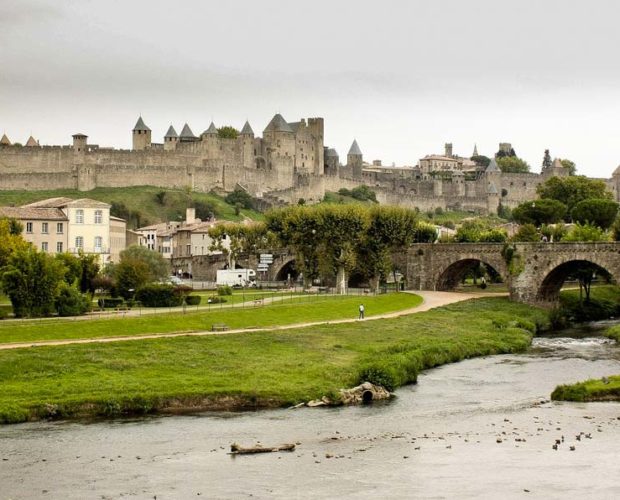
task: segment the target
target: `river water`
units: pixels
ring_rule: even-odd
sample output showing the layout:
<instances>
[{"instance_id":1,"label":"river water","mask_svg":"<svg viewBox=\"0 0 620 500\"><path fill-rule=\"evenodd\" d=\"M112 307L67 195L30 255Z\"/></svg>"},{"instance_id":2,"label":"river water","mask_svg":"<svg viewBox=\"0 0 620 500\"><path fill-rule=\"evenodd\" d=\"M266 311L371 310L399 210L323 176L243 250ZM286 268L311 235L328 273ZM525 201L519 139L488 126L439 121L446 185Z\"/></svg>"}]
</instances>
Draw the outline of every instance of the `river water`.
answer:
<instances>
[{"instance_id":1,"label":"river water","mask_svg":"<svg viewBox=\"0 0 620 500\"><path fill-rule=\"evenodd\" d=\"M611 341L581 333L576 339L558 336L535 339L530 353L474 359L430 370L420 376L418 385L401 388L392 402L358 407L262 411L251 413L163 417L126 421L87 423L61 422L24 424L0 427L0 499L96 499L137 498L141 499L236 498L569 498L620 499L620 403L550 403L547 398L557 384L620 373L620 347ZM290 442L300 442L295 452L234 456L226 454L234 441L246 446L259 442L267 446ZM559 440L558 450L551 448Z\"/></svg>"}]
</instances>

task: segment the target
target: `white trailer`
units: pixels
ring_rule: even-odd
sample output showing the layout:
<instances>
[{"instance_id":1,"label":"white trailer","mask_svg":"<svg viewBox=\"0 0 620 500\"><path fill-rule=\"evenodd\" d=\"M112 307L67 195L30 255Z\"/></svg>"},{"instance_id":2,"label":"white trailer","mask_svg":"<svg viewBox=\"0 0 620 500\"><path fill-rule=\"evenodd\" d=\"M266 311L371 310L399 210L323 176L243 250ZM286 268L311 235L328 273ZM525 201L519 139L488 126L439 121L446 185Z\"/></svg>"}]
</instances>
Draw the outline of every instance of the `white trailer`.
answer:
<instances>
[{"instance_id":1,"label":"white trailer","mask_svg":"<svg viewBox=\"0 0 620 500\"><path fill-rule=\"evenodd\" d=\"M216 283L218 286L222 286L226 285L234 287L238 286L243 287L251 287L256 286L256 271L253 269L226 269L226 270L217 270Z\"/></svg>"}]
</instances>

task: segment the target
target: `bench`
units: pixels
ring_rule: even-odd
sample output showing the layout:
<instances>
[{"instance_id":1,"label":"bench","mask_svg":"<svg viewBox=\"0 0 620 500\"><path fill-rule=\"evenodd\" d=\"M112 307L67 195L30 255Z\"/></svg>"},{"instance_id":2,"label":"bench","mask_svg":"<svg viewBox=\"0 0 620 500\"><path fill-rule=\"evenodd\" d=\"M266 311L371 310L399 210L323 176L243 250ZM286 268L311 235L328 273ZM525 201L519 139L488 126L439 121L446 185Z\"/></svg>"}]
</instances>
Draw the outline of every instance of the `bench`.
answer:
<instances>
[{"instance_id":1,"label":"bench","mask_svg":"<svg viewBox=\"0 0 620 500\"><path fill-rule=\"evenodd\" d=\"M228 325L221 323L215 323L217 324L212 324L211 332L212 331L225 331L229 329Z\"/></svg>"}]
</instances>

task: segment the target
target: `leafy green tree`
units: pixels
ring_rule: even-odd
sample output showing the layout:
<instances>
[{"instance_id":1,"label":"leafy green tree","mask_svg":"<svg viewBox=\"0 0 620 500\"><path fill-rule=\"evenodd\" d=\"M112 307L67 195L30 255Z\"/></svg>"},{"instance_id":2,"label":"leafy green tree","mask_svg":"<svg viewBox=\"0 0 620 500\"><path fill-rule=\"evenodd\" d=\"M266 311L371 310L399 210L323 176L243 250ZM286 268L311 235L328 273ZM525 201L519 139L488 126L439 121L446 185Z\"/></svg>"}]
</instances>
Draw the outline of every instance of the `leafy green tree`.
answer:
<instances>
[{"instance_id":1,"label":"leafy green tree","mask_svg":"<svg viewBox=\"0 0 620 500\"><path fill-rule=\"evenodd\" d=\"M589 224L584 224L576 223L563 238L563 241L568 242L586 242L609 241L611 236L599 227Z\"/></svg>"},{"instance_id":2,"label":"leafy green tree","mask_svg":"<svg viewBox=\"0 0 620 500\"><path fill-rule=\"evenodd\" d=\"M577 176L561 177L553 176L544 183L537 187L537 192L541 199L554 199L566 205L567 209L567 214L570 214L577 203L584 200L593 198L602 199L612 199L611 193L607 191L606 183L600 180L590 179L584 176Z\"/></svg>"},{"instance_id":3,"label":"leafy green tree","mask_svg":"<svg viewBox=\"0 0 620 500\"><path fill-rule=\"evenodd\" d=\"M91 301L89 297L79 292L77 288L66 283L62 283L59 287L59 292L55 300L55 307L58 314L61 317L82 315L91 310Z\"/></svg>"},{"instance_id":4,"label":"leafy green tree","mask_svg":"<svg viewBox=\"0 0 620 500\"><path fill-rule=\"evenodd\" d=\"M116 284L116 290L126 299L132 298L136 290L148 283L164 279L169 273L169 265L160 253L135 244L120 252L120 262L113 267L114 277ZM91 286L96 287L96 281L91 280Z\"/></svg>"},{"instance_id":5,"label":"leafy green tree","mask_svg":"<svg viewBox=\"0 0 620 500\"><path fill-rule=\"evenodd\" d=\"M507 173L526 173L530 171L530 166L523 160L515 156L505 156L503 157L498 157L497 162L498 166L502 172Z\"/></svg>"},{"instance_id":6,"label":"leafy green tree","mask_svg":"<svg viewBox=\"0 0 620 500\"><path fill-rule=\"evenodd\" d=\"M86 254L81 251L78 258L80 265L80 275L79 288L82 293L87 293L94 294L96 287L95 279L98 275L100 270L99 259L96 254Z\"/></svg>"},{"instance_id":7,"label":"leafy green tree","mask_svg":"<svg viewBox=\"0 0 620 500\"><path fill-rule=\"evenodd\" d=\"M11 255L16 252L27 249L30 245L30 243L24 240L21 235L21 224L14 219L0 218L0 269L7 264Z\"/></svg>"},{"instance_id":8,"label":"leafy green tree","mask_svg":"<svg viewBox=\"0 0 620 500\"><path fill-rule=\"evenodd\" d=\"M552 242L558 242L562 240L567 233L566 227L562 224L556 224L552 225L543 225L540 229L540 233L547 238L547 241Z\"/></svg>"},{"instance_id":9,"label":"leafy green tree","mask_svg":"<svg viewBox=\"0 0 620 500\"><path fill-rule=\"evenodd\" d=\"M220 251L228 257L229 268L234 269L237 261L241 255L245 253L256 254L263 249L273 247L275 242L270 233L268 232L265 224L261 222L256 222L248 224L242 223L227 222L217 224L208 230L208 234L212 241L210 247L210 251Z\"/></svg>"},{"instance_id":10,"label":"leafy green tree","mask_svg":"<svg viewBox=\"0 0 620 500\"><path fill-rule=\"evenodd\" d=\"M520 226L517 232L512 236L511 241L518 242L540 242L540 236L535 225L530 223L527 223Z\"/></svg>"},{"instance_id":11,"label":"leafy green tree","mask_svg":"<svg viewBox=\"0 0 620 500\"><path fill-rule=\"evenodd\" d=\"M65 270L64 266L57 260L45 252L39 252L31 246L14 252L10 257L2 275L3 289L10 299L15 317L32 317L49 316L54 312L54 304Z\"/></svg>"},{"instance_id":12,"label":"leafy green tree","mask_svg":"<svg viewBox=\"0 0 620 500\"><path fill-rule=\"evenodd\" d=\"M455 236L455 241L460 243L471 242L476 242L480 241L480 236L483 231L487 230L487 225L477 219L472 220L464 221L461 225L457 230Z\"/></svg>"},{"instance_id":13,"label":"leafy green tree","mask_svg":"<svg viewBox=\"0 0 620 500\"><path fill-rule=\"evenodd\" d=\"M492 228L481 233L479 241L482 242L497 243L501 243L507 241L507 234L505 230L496 228Z\"/></svg>"},{"instance_id":14,"label":"leafy green tree","mask_svg":"<svg viewBox=\"0 0 620 500\"><path fill-rule=\"evenodd\" d=\"M235 127L229 126L223 126L217 129L218 133L218 137L224 139L235 139L239 136L239 132Z\"/></svg>"},{"instance_id":15,"label":"leafy green tree","mask_svg":"<svg viewBox=\"0 0 620 500\"><path fill-rule=\"evenodd\" d=\"M505 151L501 149L495 154L496 159L508 157L515 157L517 156L515 150L511 147L510 151L508 152Z\"/></svg>"},{"instance_id":16,"label":"leafy green tree","mask_svg":"<svg viewBox=\"0 0 620 500\"><path fill-rule=\"evenodd\" d=\"M563 203L553 199L538 199L540 200L529 201L521 204L512 210L512 215L513 219L520 224L533 224L539 228L542 224L549 224L558 222L562 220L566 214L567 208Z\"/></svg>"},{"instance_id":17,"label":"leafy green tree","mask_svg":"<svg viewBox=\"0 0 620 500\"><path fill-rule=\"evenodd\" d=\"M575 176L577 168L576 169L576 164L572 161L568 159L561 159L560 161L563 167L567 169L569 173L569 176Z\"/></svg>"},{"instance_id":18,"label":"leafy green tree","mask_svg":"<svg viewBox=\"0 0 620 500\"><path fill-rule=\"evenodd\" d=\"M225 198L225 202L233 206L238 204L242 207L246 209L252 209L254 206L254 200L252 196L243 189L237 188L233 192L228 194Z\"/></svg>"},{"instance_id":19,"label":"leafy green tree","mask_svg":"<svg viewBox=\"0 0 620 500\"><path fill-rule=\"evenodd\" d=\"M618 203L608 199L599 199L594 198L581 201L575 205L571 212L572 221L583 223L591 223L603 229L608 229L614 222L618 214Z\"/></svg>"},{"instance_id":20,"label":"leafy green tree","mask_svg":"<svg viewBox=\"0 0 620 500\"><path fill-rule=\"evenodd\" d=\"M476 163L476 165L481 166L486 168L490 163L491 159L489 157L482 155L475 155L477 156L472 156L470 159Z\"/></svg>"},{"instance_id":21,"label":"leafy green tree","mask_svg":"<svg viewBox=\"0 0 620 500\"><path fill-rule=\"evenodd\" d=\"M611 231L614 241L620 241L620 217L618 217L612 226Z\"/></svg>"},{"instance_id":22,"label":"leafy green tree","mask_svg":"<svg viewBox=\"0 0 620 500\"><path fill-rule=\"evenodd\" d=\"M552 160L549 151L549 149L546 149L544 153L544 159L543 157L542 167L545 168L551 167L552 163Z\"/></svg>"},{"instance_id":23,"label":"leafy green tree","mask_svg":"<svg viewBox=\"0 0 620 500\"><path fill-rule=\"evenodd\" d=\"M79 283L81 279L82 268L81 263L75 255L66 252L64 253L55 254L54 258L58 261L63 265L65 269L64 276L64 281L69 285L73 285Z\"/></svg>"},{"instance_id":24,"label":"leafy green tree","mask_svg":"<svg viewBox=\"0 0 620 500\"><path fill-rule=\"evenodd\" d=\"M351 197L360 201L370 201L377 202L376 197L376 193L366 185L361 185L351 190Z\"/></svg>"},{"instance_id":25,"label":"leafy green tree","mask_svg":"<svg viewBox=\"0 0 620 500\"><path fill-rule=\"evenodd\" d=\"M119 263L127 259L132 259L144 262L149 270L149 277L150 281L155 281L163 279L167 277L170 271L169 263L166 260L160 253L142 246L136 245L132 245L121 251Z\"/></svg>"},{"instance_id":26,"label":"leafy green tree","mask_svg":"<svg viewBox=\"0 0 620 500\"><path fill-rule=\"evenodd\" d=\"M195 216L203 221L207 221L215 218L218 212L217 207L215 203L208 201L196 200L192 202L195 209Z\"/></svg>"}]
</instances>

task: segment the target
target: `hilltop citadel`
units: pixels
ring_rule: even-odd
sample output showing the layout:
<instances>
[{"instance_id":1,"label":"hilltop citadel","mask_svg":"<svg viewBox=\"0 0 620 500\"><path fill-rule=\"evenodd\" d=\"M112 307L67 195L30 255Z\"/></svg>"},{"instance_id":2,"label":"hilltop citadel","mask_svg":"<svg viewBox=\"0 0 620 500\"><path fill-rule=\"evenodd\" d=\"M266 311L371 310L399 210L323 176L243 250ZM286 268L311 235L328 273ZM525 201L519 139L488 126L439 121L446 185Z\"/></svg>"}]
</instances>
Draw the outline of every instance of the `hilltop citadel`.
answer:
<instances>
[{"instance_id":1,"label":"hilltop citadel","mask_svg":"<svg viewBox=\"0 0 620 500\"><path fill-rule=\"evenodd\" d=\"M453 154L451 144L446 144L444 155L429 155L421 159L416 167L386 167L379 161L365 162L359 145L354 140L344 164L335 149L327 147L324 140L324 120L320 118L301 119L297 122L288 122L277 113L264 129L261 137L257 137L247 121L236 138L222 138L213 123L197 137L186 123L179 133L171 125L160 144L152 142L152 132L140 116L132 132L132 150L99 147L88 143L87 134L74 133L72 146L41 146L32 136L24 146L14 144L4 135L0 141L0 190L24 189L28 190L71 189L88 191L98 187L118 187L152 185L168 188L190 188L197 191L230 191L241 188L271 204L295 203L302 198L309 202L320 201L326 192L366 185L371 186L380 202L429 210L434 208L469 210L482 213L496 213L500 205L513 207L524 201L536 198L536 187L551 176L569 175L558 159L539 173L502 173L493 159L488 167L481 167L470 160ZM620 166L606 182L615 199L620 201ZM502 143L499 149L510 149L510 144Z\"/></svg>"}]
</instances>

